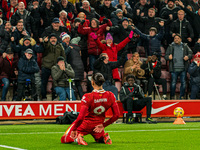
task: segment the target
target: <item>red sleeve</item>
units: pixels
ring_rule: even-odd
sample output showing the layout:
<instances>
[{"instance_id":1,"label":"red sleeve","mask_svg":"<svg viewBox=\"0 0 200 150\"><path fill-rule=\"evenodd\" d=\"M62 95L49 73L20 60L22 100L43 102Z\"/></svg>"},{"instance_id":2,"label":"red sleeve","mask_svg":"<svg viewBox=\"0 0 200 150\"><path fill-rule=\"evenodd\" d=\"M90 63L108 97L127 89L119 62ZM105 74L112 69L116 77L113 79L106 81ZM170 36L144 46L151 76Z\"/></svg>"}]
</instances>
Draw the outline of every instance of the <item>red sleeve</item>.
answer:
<instances>
[{"instance_id":1,"label":"red sleeve","mask_svg":"<svg viewBox=\"0 0 200 150\"><path fill-rule=\"evenodd\" d=\"M78 33L79 33L84 35L89 34L90 30L90 27L82 27L84 26L80 24L78 28Z\"/></svg>"},{"instance_id":2,"label":"red sleeve","mask_svg":"<svg viewBox=\"0 0 200 150\"><path fill-rule=\"evenodd\" d=\"M10 11L9 10L7 2L7 0L3 0L2 3L2 7L5 11L6 12Z\"/></svg>"},{"instance_id":3,"label":"red sleeve","mask_svg":"<svg viewBox=\"0 0 200 150\"><path fill-rule=\"evenodd\" d=\"M102 42L98 39L96 40L94 40L97 44L100 49L102 50L106 50L106 45L101 43Z\"/></svg>"},{"instance_id":4,"label":"red sleeve","mask_svg":"<svg viewBox=\"0 0 200 150\"><path fill-rule=\"evenodd\" d=\"M81 107L80 112L77 119L74 121L74 125L72 131L78 130L77 129L81 124L82 123L89 108L90 103L89 105L89 99L88 94L86 94L82 97L81 102Z\"/></svg>"},{"instance_id":5,"label":"red sleeve","mask_svg":"<svg viewBox=\"0 0 200 150\"><path fill-rule=\"evenodd\" d=\"M74 125L72 131L76 131L79 126L80 126L83 121L86 114L88 110L88 107L86 105L82 105L81 108L80 112L77 119L76 120L75 122L74 120Z\"/></svg>"},{"instance_id":6,"label":"red sleeve","mask_svg":"<svg viewBox=\"0 0 200 150\"><path fill-rule=\"evenodd\" d=\"M111 107L113 115L110 119L103 123L103 126L106 127L114 122L119 118L120 114L118 104L116 102L116 98L114 97L114 93L111 97L113 101L114 99L114 101Z\"/></svg>"},{"instance_id":7,"label":"red sleeve","mask_svg":"<svg viewBox=\"0 0 200 150\"><path fill-rule=\"evenodd\" d=\"M112 26L112 22L108 19L108 23L104 24L99 27L103 33L104 32L106 31L106 27L109 26L111 27Z\"/></svg>"},{"instance_id":8,"label":"red sleeve","mask_svg":"<svg viewBox=\"0 0 200 150\"><path fill-rule=\"evenodd\" d=\"M129 37L126 38L121 42L117 45L116 46L116 50L119 51L126 46L126 44L130 42L131 41Z\"/></svg>"}]
</instances>

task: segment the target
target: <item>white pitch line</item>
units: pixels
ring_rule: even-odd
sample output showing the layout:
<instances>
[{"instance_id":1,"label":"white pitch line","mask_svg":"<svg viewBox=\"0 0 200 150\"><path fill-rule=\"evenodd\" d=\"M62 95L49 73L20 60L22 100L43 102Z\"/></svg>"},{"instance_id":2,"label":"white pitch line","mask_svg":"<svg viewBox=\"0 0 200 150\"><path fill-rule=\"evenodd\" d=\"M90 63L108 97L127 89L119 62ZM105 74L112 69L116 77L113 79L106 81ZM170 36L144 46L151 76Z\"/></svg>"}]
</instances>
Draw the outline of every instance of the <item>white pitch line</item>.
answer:
<instances>
[{"instance_id":1,"label":"white pitch line","mask_svg":"<svg viewBox=\"0 0 200 150\"><path fill-rule=\"evenodd\" d=\"M0 145L0 147L11 149L18 150L25 150L27 149L23 149L15 147L8 146L4 145Z\"/></svg>"},{"instance_id":2,"label":"white pitch line","mask_svg":"<svg viewBox=\"0 0 200 150\"><path fill-rule=\"evenodd\" d=\"M195 128L191 128L189 129L159 129L145 130L128 130L114 131L105 131L108 132L147 132L145 131L149 132L153 132L168 131L189 131L196 130L200 130L200 129ZM65 132L32 132L30 133L0 133L0 135L15 135L13 134L17 135L30 134L60 134Z\"/></svg>"}]
</instances>

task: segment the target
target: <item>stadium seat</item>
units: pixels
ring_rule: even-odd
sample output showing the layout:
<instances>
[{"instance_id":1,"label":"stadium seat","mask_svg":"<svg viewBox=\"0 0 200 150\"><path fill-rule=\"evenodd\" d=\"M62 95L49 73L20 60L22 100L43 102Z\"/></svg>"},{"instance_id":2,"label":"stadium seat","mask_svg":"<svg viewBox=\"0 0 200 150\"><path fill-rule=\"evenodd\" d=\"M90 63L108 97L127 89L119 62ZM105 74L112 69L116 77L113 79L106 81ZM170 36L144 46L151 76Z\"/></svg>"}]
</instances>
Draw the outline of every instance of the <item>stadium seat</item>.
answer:
<instances>
[{"instance_id":1,"label":"stadium seat","mask_svg":"<svg viewBox=\"0 0 200 150\"><path fill-rule=\"evenodd\" d=\"M164 56L165 56L165 48L161 46L160 48L161 50L161 55Z\"/></svg>"},{"instance_id":2,"label":"stadium seat","mask_svg":"<svg viewBox=\"0 0 200 150\"><path fill-rule=\"evenodd\" d=\"M142 116L143 112L141 111L132 111L133 115L133 118L135 118L135 121L140 122L141 124L142 120ZM123 118L122 122L125 123L125 119L127 116L128 111L123 111Z\"/></svg>"}]
</instances>

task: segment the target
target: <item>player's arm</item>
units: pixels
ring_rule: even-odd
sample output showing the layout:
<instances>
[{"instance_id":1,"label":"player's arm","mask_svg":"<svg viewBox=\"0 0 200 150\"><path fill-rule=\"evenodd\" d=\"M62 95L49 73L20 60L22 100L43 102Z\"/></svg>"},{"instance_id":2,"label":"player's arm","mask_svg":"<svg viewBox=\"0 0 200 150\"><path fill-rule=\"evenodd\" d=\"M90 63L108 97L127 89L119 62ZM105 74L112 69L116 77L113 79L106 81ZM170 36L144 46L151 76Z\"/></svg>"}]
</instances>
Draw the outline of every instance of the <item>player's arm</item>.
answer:
<instances>
[{"instance_id":1,"label":"player's arm","mask_svg":"<svg viewBox=\"0 0 200 150\"><path fill-rule=\"evenodd\" d=\"M86 105L82 105L81 108L80 112L78 116L78 117L74 123L74 125L72 131L76 131L79 126L80 126L83 121L86 114L88 110L88 107Z\"/></svg>"},{"instance_id":2,"label":"player's arm","mask_svg":"<svg viewBox=\"0 0 200 150\"><path fill-rule=\"evenodd\" d=\"M110 119L103 123L103 126L104 128L113 123L119 118L120 114L118 104L117 105L116 100L111 107L111 108L113 115Z\"/></svg>"}]
</instances>

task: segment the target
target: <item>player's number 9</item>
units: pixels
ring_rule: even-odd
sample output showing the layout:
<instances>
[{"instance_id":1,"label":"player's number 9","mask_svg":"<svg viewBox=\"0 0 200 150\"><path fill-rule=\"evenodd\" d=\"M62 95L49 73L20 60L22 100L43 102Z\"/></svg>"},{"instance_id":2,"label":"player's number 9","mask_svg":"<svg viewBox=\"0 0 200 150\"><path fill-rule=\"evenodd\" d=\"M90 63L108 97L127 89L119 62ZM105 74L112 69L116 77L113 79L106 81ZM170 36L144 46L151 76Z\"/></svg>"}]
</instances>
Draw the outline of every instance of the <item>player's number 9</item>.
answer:
<instances>
[{"instance_id":1,"label":"player's number 9","mask_svg":"<svg viewBox=\"0 0 200 150\"><path fill-rule=\"evenodd\" d=\"M100 107L97 107L94 109L94 113L97 115L99 115L103 113L104 111L105 113L105 108L102 106L98 106Z\"/></svg>"}]
</instances>

